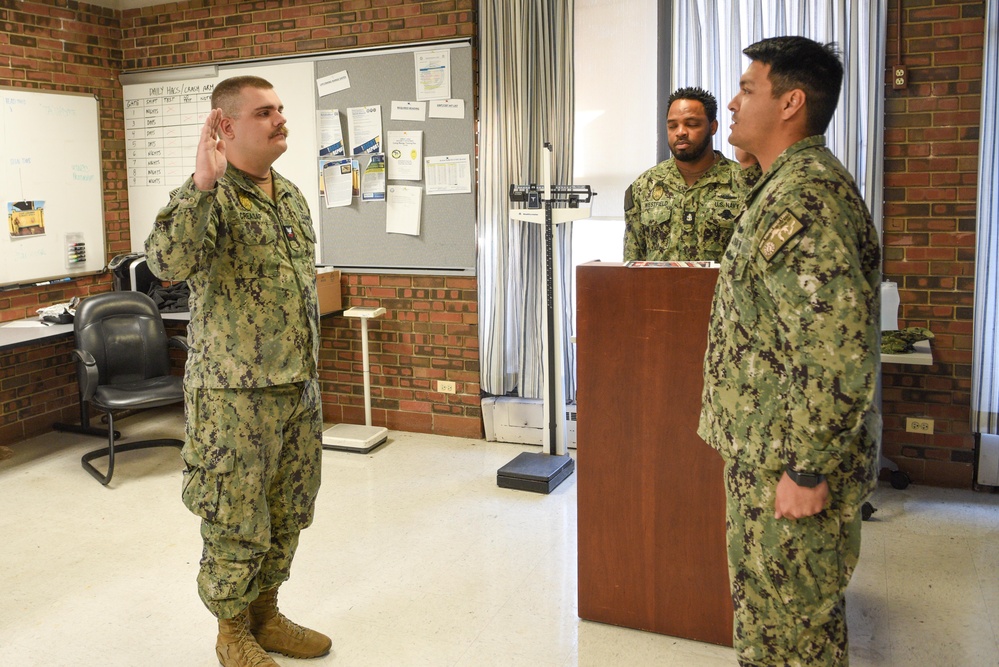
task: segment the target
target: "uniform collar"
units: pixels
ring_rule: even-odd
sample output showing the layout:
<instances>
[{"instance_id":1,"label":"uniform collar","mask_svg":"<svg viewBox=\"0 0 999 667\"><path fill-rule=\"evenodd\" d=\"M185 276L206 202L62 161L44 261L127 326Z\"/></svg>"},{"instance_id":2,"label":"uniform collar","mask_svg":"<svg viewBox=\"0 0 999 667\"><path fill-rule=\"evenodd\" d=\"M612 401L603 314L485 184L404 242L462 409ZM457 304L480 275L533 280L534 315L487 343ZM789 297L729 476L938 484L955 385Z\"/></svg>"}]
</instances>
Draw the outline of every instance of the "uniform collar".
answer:
<instances>
[{"instance_id":1,"label":"uniform collar","mask_svg":"<svg viewBox=\"0 0 999 667\"><path fill-rule=\"evenodd\" d=\"M231 164L227 166L226 176L231 179L233 183L248 193L253 194L258 194L261 190L251 178L244 172ZM288 189L285 184L285 179L275 170L271 167L271 172L274 185L274 200L277 201Z\"/></svg>"},{"instance_id":2,"label":"uniform collar","mask_svg":"<svg viewBox=\"0 0 999 667\"><path fill-rule=\"evenodd\" d=\"M812 135L796 142L787 148L776 158L767 171L763 173L749 193L747 197L747 202L752 199L753 195L778 171L798 153L809 149L826 147L826 140L824 135Z\"/></svg>"},{"instance_id":3,"label":"uniform collar","mask_svg":"<svg viewBox=\"0 0 999 667\"><path fill-rule=\"evenodd\" d=\"M720 167L727 163L727 159L719 151L713 150L715 161L710 167L695 180L694 184L687 186L682 174L677 166L675 157L670 157L668 161L669 165L670 178L676 180L681 183L686 187L691 188L698 187L704 184L712 182L718 178L720 173Z\"/></svg>"}]
</instances>

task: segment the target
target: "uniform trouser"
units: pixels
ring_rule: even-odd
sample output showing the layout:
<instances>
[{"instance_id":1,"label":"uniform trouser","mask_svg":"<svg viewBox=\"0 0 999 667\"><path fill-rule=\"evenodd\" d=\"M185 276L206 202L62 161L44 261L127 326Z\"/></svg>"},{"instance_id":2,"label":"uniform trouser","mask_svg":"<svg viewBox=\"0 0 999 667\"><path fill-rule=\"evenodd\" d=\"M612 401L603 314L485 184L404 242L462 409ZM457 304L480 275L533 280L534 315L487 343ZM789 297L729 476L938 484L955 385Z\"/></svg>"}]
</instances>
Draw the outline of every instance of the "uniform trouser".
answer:
<instances>
[{"instance_id":1,"label":"uniform trouser","mask_svg":"<svg viewBox=\"0 0 999 667\"><path fill-rule=\"evenodd\" d=\"M796 520L774 519L774 493L783 471L767 471L750 467L737 461L726 461L727 535L729 570L734 606L734 645L741 666L844 666L849 665L844 593L859 556L861 524L860 507L842 507L837 504L836 479L830 480L831 501L825 510L814 516Z\"/></svg>"},{"instance_id":2,"label":"uniform trouser","mask_svg":"<svg viewBox=\"0 0 999 667\"><path fill-rule=\"evenodd\" d=\"M182 498L186 506L202 519L203 550L198 578L198 591L207 608L219 618L232 618L248 606L261 592L287 581L301 531L312 522L317 492L320 484L322 415L318 381L311 381L256 389L221 389L189 388L185 389L186 439L182 454L188 467L184 474Z\"/></svg>"}]
</instances>

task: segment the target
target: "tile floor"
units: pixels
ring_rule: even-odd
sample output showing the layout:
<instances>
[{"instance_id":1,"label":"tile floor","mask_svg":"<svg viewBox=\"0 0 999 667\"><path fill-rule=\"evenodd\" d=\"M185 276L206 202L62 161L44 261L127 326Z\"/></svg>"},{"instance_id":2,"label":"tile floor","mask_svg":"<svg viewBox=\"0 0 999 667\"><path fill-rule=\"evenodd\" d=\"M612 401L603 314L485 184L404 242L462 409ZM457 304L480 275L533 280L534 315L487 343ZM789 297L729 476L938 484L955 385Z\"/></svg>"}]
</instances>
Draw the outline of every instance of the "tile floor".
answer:
<instances>
[{"instance_id":1,"label":"tile floor","mask_svg":"<svg viewBox=\"0 0 999 667\"><path fill-rule=\"evenodd\" d=\"M315 523L303 536L292 579L282 588L282 607L292 618L329 632L334 637L334 652L320 660L298 661L276 656L279 664L356 667L439 666L734 667L732 649L578 620L576 613L576 474L548 496L496 487L495 472L527 446L393 432L387 444L369 454L324 451L324 480ZM11 446L15 456L0 465L0 665L60 667L175 665L189 667L214 666L215 623L196 596L194 582L200 550L198 522L179 502L180 459L172 448L121 454L111 486L105 489L81 469L78 458L99 440L62 433L52 433ZM913 486L901 491L885 486L873 498L878 511L865 525L863 554L848 596L853 666L977 667L999 663L999 495ZM124 419L120 425L129 439L181 432L182 416L172 408Z\"/></svg>"}]
</instances>

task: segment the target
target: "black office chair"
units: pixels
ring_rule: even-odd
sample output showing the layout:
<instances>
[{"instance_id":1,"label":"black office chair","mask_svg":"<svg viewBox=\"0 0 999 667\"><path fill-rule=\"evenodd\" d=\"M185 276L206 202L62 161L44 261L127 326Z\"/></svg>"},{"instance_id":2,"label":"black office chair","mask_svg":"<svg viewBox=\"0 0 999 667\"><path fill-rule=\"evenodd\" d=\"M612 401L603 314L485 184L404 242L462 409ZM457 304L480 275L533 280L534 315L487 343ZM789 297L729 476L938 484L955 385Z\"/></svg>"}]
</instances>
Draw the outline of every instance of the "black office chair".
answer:
<instances>
[{"instance_id":1,"label":"black office chair","mask_svg":"<svg viewBox=\"0 0 999 667\"><path fill-rule=\"evenodd\" d=\"M108 437L108 446L89 452L82 457L81 464L96 479L106 486L113 475L116 453L158 446L183 446L183 441L175 439L158 439L116 445L115 441L120 435L114 428L114 412L140 410L183 402L182 378L170 374L169 346L188 350L186 339L180 336L167 337L161 316L152 299L145 294L133 291L115 291L92 296L83 300L77 308L74 320L76 348L72 353L76 361L80 397L81 425L56 424L54 428ZM108 425L107 431L89 426L89 404L106 413ZM108 456L107 473L102 473L91 464L92 459Z\"/></svg>"}]
</instances>

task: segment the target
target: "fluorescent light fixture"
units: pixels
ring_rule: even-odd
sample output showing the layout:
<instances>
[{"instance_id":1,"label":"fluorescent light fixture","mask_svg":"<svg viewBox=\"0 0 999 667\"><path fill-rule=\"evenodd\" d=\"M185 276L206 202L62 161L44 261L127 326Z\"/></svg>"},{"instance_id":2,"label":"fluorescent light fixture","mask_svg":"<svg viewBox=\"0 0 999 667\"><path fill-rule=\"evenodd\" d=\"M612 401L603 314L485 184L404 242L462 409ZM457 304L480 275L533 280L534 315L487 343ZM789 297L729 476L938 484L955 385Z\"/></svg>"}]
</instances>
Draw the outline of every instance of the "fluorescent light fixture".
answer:
<instances>
[{"instance_id":1,"label":"fluorescent light fixture","mask_svg":"<svg viewBox=\"0 0 999 667\"><path fill-rule=\"evenodd\" d=\"M154 83L203 78L213 78L218 76L218 65L205 65L193 67L174 69L162 69L120 73L119 80L122 85Z\"/></svg>"}]
</instances>

